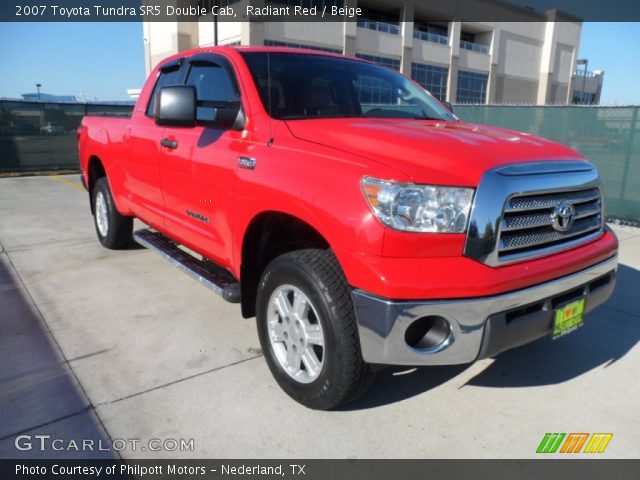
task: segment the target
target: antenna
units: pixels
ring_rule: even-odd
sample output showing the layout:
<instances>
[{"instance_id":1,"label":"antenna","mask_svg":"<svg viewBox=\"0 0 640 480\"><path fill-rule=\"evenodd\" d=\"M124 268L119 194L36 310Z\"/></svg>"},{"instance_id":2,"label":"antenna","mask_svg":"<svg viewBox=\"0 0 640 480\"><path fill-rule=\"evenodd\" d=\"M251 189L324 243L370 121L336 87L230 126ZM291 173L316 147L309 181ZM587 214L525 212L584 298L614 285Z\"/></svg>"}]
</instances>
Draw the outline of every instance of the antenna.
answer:
<instances>
[{"instance_id":1,"label":"antenna","mask_svg":"<svg viewBox=\"0 0 640 480\"><path fill-rule=\"evenodd\" d=\"M271 79L270 56L270 51L267 51L267 83L268 109L269 135L268 146L271 146L273 142L272 127L272 109L271 86Z\"/></svg>"}]
</instances>

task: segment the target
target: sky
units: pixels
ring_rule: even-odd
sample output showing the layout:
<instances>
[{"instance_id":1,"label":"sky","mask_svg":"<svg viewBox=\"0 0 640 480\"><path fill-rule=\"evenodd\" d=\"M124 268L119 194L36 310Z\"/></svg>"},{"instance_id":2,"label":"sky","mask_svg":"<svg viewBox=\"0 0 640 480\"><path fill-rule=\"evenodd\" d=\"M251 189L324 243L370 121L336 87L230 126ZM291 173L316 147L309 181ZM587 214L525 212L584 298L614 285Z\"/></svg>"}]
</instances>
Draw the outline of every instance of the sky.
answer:
<instances>
[{"instance_id":1,"label":"sky","mask_svg":"<svg viewBox=\"0 0 640 480\"><path fill-rule=\"evenodd\" d=\"M35 83L42 83L41 92L59 95L73 95L91 100L128 100L126 90L130 88L140 88L145 80L142 24L137 22L115 23L60 23L3 23L0 28L0 63L3 67L0 79L0 97L19 97L23 93L36 92ZM640 59L638 51L640 47L640 23L596 23L584 23L579 54L579 58L589 58L589 70L603 69L605 74L601 104L640 104L640 90L637 86L640 75Z\"/></svg>"},{"instance_id":2,"label":"sky","mask_svg":"<svg viewBox=\"0 0 640 480\"><path fill-rule=\"evenodd\" d=\"M41 92L58 95L73 95L91 100L128 100L126 89L141 87L145 79L145 71L142 24L138 22L80 23L19 23L0 23L0 65L4 65L0 77L0 97L19 97L23 93L36 92L36 83L42 83Z\"/></svg>"},{"instance_id":3,"label":"sky","mask_svg":"<svg viewBox=\"0 0 640 480\"><path fill-rule=\"evenodd\" d=\"M640 88L638 88L638 81L640 74L640 23L630 22L607 23L593 22L583 23L579 58L588 58L590 70L604 70L605 74L601 101L602 105L640 105Z\"/></svg>"}]
</instances>

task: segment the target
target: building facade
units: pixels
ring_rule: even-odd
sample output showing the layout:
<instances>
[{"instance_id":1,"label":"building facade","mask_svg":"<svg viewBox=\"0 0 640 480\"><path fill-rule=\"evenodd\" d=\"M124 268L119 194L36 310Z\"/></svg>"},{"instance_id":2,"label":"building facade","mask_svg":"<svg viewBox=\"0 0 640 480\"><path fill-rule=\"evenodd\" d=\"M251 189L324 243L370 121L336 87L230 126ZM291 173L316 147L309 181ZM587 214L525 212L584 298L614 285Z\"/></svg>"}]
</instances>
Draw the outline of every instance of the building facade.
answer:
<instances>
[{"instance_id":1,"label":"building facade","mask_svg":"<svg viewBox=\"0 0 640 480\"><path fill-rule=\"evenodd\" d=\"M577 71L572 78L572 103L578 105L599 105L604 79L604 71L600 70L590 71L586 69Z\"/></svg>"},{"instance_id":2,"label":"building facade","mask_svg":"<svg viewBox=\"0 0 640 480\"><path fill-rule=\"evenodd\" d=\"M211 14L186 22L144 22L144 36L147 73L166 56L188 48L215 45L278 45L317 49L359 57L396 69L417 81L438 98L453 103L529 104L574 104L574 87L581 86L581 99L591 91L591 81L580 83L581 77L574 81L582 24L554 10L543 14L526 9L519 10L522 22L467 22L453 21L455 2L438 2L438 11L425 10L421 0L266 0L266 5L333 5L337 3L363 9L357 21L331 22L237 22L215 21ZM217 4L230 5L242 12L246 0L218 0Z\"/></svg>"}]
</instances>

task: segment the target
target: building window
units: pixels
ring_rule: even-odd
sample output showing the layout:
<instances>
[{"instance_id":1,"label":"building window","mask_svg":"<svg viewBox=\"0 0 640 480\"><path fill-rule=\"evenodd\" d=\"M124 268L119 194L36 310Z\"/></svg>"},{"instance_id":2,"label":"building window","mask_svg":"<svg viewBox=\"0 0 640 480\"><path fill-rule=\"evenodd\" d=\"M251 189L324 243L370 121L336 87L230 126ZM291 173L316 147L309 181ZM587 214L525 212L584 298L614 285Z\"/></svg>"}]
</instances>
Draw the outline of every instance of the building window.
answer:
<instances>
[{"instance_id":1,"label":"building window","mask_svg":"<svg viewBox=\"0 0 640 480\"><path fill-rule=\"evenodd\" d=\"M466 42L471 43L475 43L475 33L462 31L460 34L460 40Z\"/></svg>"},{"instance_id":2,"label":"building window","mask_svg":"<svg viewBox=\"0 0 640 480\"><path fill-rule=\"evenodd\" d=\"M359 75L355 85L358 95L360 103L368 105L387 105L394 104L394 96L392 86L387 82L380 78L363 75Z\"/></svg>"},{"instance_id":3,"label":"building window","mask_svg":"<svg viewBox=\"0 0 640 480\"><path fill-rule=\"evenodd\" d=\"M399 20L399 16L371 9L362 8L361 14L357 20L357 27L398 35L400 33Z\"/></svg>"},{"instance_id":4,"label":"building window","mask_svg":"<svg viewBox=\"0 0 640 480\"><path fill-rule=\"evenodd\" d=\"M278 46L294 48L298 48L316 50L340 54L343 52L338 49L323 47L316 46L303 44L289 42L285 42L273 40L265 40L264 43L265 46Z\"/></svg>"},{"instance_id":5,"label":"building window","mask_svg":"<svg viewBox=\"0 0 640 480\"><path fill-rule=\"evenodd\" d=\"M466 32L462 31L460 35L460 48L481 53L488 54L489 52L489 46L476 42L476 34L471 32Z\"/></svg>"},{"instance_id":6,"label":"building window","mask_svg":"<svg viewBox=\"0 0 640 480\"><path fill-rule=\"evenodd\" d=\"M479 73L464 71L458 71L457 91L456 98L457 103L486 103L486 94L488 79L488 75Z\"/></svg>"},{"instance_id":7,"label":"building window","mask_svg":"<svg viewBox=\"0 0 640 480\"><path fill-rule=\"evenodd\" d=\"M596 103L596 94L582 91L574 91L573 96L572 103L579 105L592 105Z\"/></svg>"},{"instance_id":8,"label":"building window","mask_svg":"<svg viewBox=\"0 0 640 480\"><path fill-rule=\"evenodd\" d=\"M412 63L411 74L412 79L414 80L430 92L433 96L442 101L446 100L447 88L448 69L443 67L414 63Z\"/></svg>"},{"instance_id":9,"label":"building window","mask_svg":"<svg viewBox=\"0 0 640 480\"><path fill-rule=\"evenodd\" d=\"M445 25L416 21L414 24L414 38L444 45L448 45L448 27Z\"/></svg>"},{"instance_id":10,"label":"building window","mask_svg":"<svg viewBox=\"0 0 640 480\"><path fill-rule=\"evenodd\" d=\"M379 65L389 67L399 71L400 67L400 60L391 58L364 54L356 53L356 57L365 60L370 61Z\"/></svg>"}]
</instances>

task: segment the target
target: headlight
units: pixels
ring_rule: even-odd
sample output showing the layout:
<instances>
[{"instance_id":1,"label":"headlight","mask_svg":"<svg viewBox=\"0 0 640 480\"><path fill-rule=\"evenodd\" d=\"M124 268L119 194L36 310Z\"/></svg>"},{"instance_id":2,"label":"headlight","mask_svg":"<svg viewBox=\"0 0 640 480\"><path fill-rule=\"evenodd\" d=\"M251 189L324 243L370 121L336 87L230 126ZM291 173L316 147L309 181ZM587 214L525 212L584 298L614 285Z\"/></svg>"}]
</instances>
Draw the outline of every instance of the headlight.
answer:
<instances>
[{"instance_id":1,"label":"headlight","mask_svg":"<svg viewBox=\"0 0 640 480\"><path fill-rule=\"evenodd\" d=\"M375 215L387 226L398 230L414 232L465 233L467 227L469 214L474 193L474 189L443 186L409 184L381 180L368 177L364 177L361 183L363 193Z\"/></svg>"}]
</instances>

